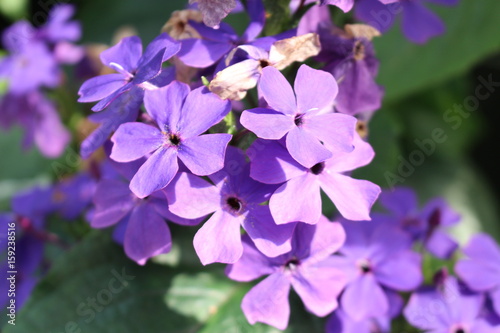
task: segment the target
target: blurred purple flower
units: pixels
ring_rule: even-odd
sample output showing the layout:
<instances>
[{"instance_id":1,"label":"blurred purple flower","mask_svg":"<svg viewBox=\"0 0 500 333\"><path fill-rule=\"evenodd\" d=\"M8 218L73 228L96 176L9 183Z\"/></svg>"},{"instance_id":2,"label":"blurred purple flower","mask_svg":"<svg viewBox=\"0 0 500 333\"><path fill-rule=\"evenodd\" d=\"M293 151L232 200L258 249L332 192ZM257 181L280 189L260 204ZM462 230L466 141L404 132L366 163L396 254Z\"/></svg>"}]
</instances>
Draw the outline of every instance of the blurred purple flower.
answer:
<instances>
[{"instance_id":1,"label":"blurred purple flower","mask_svg":"<svg viewBox=\"0 0 500 333\"><path fill-rule=\"evenodd\" d=\"M500 246L496 243L492 237L486 234L476 234L469 242L463 251L467 258L461 260L455 265L455 270L458 275L467 285L470 289L479 292L487 292L492 302L495 311L500 317Z\"/></svg>"},{"instance_id":2,"label":"blurred purple flower","mask_svg":"<svg viewBox=\"0 0 500 333\"><path fill-rule=\"evenodd\" d=\"M460 221L460 215L451 208L443 198L436 198L431 200L419 211L416 193L410 188L399 187L392 191L388 190L384 191L380 197L380 203L391 212L395 223L412 235L415 240L422 241L426 249L436 257L444 259L450 258L458 247L458 243L447 234L446 229L454 225Z\"/></svg>"},{"instance_id":3,"label":"blurred purple flower","mask_svg":"<svg viewBox=\"0 0 500 333\"><path fill-rule=\"evenodd\" d=\"M404 315L410 324L416 327L430 332L473 333L495 333L493 325L481 316L485 301L484 295L470 292L453 277L449 276L442 283L435 287L422 287L410 297L409 301L404 311Z\"/></svg>"},{"instance_id":4,"label":"blurred purple flower","mask_svg":"<svg viewBox=\"0 0 500 333\"><path fill-rule=\"evenodd\" d=\"M265 275L269 275L251 289L244 297L241 305L244 313L250 323L262 322L283 330L287 327L290 314L290 308L288 298L291 286L302 300L307 310L320 317L325 316L338 307L337 298L345 284L344 274L328 260L331 254L338 250L344 241L346 235L339 223L329 221L323 216L316 225L298 224L295 230L291 251L275 258L269 258L260 253L255 246L247 236L243 236L244 251L240 260L234 264L228 266L226 272L229 278L237 281L248 282Z\"/></svg>"},{"instance_id":5,"label":"blurred purple flower","mask_svg":"<svg viewBox=\"0 0 500 333\"><path fill-rule=\"evenodd\" d=\"M444 24L438 16L424 6L425 2L437 3L443 5L452 6L458 4L459 0L357 0L356 4L355 13L358 18L382 32L386 32L394 23L396 15L402 13L402 27L404 35L412 42L421 44L426 43L429 39L444 33L445 29Z\"/></svg>"}]
</instances>

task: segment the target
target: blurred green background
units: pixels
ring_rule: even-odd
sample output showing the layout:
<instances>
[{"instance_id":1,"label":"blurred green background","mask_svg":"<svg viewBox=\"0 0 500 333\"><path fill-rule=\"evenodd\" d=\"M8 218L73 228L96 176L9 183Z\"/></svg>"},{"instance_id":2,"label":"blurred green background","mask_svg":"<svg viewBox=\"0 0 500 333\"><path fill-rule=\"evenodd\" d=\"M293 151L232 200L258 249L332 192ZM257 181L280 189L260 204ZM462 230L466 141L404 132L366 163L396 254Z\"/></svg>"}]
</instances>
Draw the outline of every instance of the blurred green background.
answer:
<instances>
[{"instance_id":1,"label":"blurred green background","mask_svg":"<svg viewBox=\"0 0 500 333\"><path fill-rule=\"evenodd\" d=\"M434 196L444 196L463 217L463 223L453 232L463 244L474 231L485 230L500 240L499 200L500 196L500 162L496 128L500 123L500 87L479 104L478 109L463 117L459 126L445 119L445 113L456 105L464 105L480 83L480 77L500 83L500 35L498 31L500 0L464 0L456 7L432 7L446 21L447 33L422 46L412 44L403 38L398 26L375 41L377 55L381 63L379 81L386 91L383 107L375 115L370 125L370 140L377 154L372 164L356 172L357 177L371 180L387 188L387 173L396 174L402 158L408 160L412 152L419 149L415 142L431 138L433 129L442 129L447 137L446 142L436 144L436 151L425 159L400 185L415 187L422 202ZM194 254L190 242L196 229L173 228L174 251L158 263L140 267L124 257L122 249L111 243L107 232L90 232L69 253L51 252L55 260L52 270L36 290L31 300L19 315L16 327L7 325L2 332L40 333L51 332L118 332L122 333L193 332L273 332L277 330L262 325L248 326L238 305L250 285L234 283L223 277L222 264L202 268ZM136 28L145 43L154 38L173 10L184 8L186 1L176 0L82 0L70 2L77 6L77 17L83 24L83 42L110 43L116 29L127 25ZM6 210L13 193L32 184L47 183L54 179L55 162L44 159L35 150L24 152L20 149L21 130L16 129L0 135L0 210ZM106 288L114 273L124 270L134 277L128 288L118 294L89 321L77 311L80 305ZM0 0L1 24L3 29L18 18L30 18L58 1ZM306 315L294 297L291 324L287 332L322 332L323 321ZM241 30L247 21L244 15L239 14L227 19ZM75 155L75 146L58 159L62 163Z\"/></svg>"}]
</instances>

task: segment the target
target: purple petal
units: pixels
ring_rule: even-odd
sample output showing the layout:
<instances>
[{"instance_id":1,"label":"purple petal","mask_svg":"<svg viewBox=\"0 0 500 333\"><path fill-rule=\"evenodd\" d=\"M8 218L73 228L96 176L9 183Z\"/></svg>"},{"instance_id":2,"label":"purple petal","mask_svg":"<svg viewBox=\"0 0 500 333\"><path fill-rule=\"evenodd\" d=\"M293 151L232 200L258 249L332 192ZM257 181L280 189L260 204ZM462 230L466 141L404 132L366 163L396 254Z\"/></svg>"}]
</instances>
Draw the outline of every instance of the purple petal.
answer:
<instances>
[{"instance_id":1,"label":"purple petal","mask_svg":"<svg viewBox=\"0 0 500 333\"><path fill-rule=\"evenodd\" d=\"M301 221L310 224L316 224L321 216L321 199L319 185L313 176L306 174L307 175L297 177L290 180L275 191L270 200L269 205L272 215L277 224L282 224ZM300 199L296 194L300 193Z\"/></svg>"},{"instance_id":2,"label":"purple petal","mask_svg":"<svg viewBox=\"0 0 500 333\"><path fill-rule=\"evenodd\" d=\"M132 94L137 90L133 90L134 86L131 82L129 82L111 94L104 98L95 105L92 108L93 111L101 111L105 108L107 107L124 93L130 90L130 94ZM142 90L141 93L142 95Z\"/></svg>"},{"instance_id":3,"label":"purple petal","mask_svg":"<svg viewBox=\"0 0 500 333\"><path fill-rule=\"evenodd\" d=\"M478 260L485 260L493 262L499 263L500 255L500 247L489 234L479 233L472 238L464 249L464 253L469 257Z\"/></svg>"},{"instance_id":4,"label":"purple petal","mask_svg":"<svg viewBox=\"0 0 500 333\"><path fill-rule=\"evenodd\" d=\"M177 150L173 148L161 148L154 152L140 168L131 181L130 188L133 193L140 198L144 198L154 192L163 188L169 184L176 174L178 170L177 154Z\"/></svg>"},{"instance_id":5,"label":"purple petal","mask_svg":"<svg viewBox=\"0 0 500 333\"><path fill-rule=\"evenodd\" d=\"M307 131L299 127L296 127L289 131L286 137L286 146L291 156L302 165L309 168L332 157L332 153L315 137Z\"/></svg>"},{"instance_id":6,"label":"purple petal","mask_svg":"<svg viewBox=\"0 0 500 333\"><path fill-rule=\"evenodd\" d=\"M490 297L493 304L493 307L497 315L500 316L500 288L497 288L490 292Z\"/></svg>"},{"instance_id":7,"label":"purple petal","mask_svg":"<svg viewBox=\"0 0 500 333\"><path fill-rule=\"evenodd\" d=\"M378 281L385 286L400 291L409 291L415 289L422 283L423 279L421 268L421 256L414 252L406 251L387 258L386 260L378 264L374 273Z\"/></svg>"},{"instance_id":8,"label":"purple petal","mask_svg":"<svg viewBox=\"0 0 500 333\"><path fill-rule=\"evenodd\" d=\"M242 235L243 250L244 248L243 254L239 260L233 264L227 266L226 273L228 277L234 280L242 282L246 282L254 280L264 275L269 275L276 271L278 267L257 249L248 236L249 235Z\"/></svg>"},{"instance_id":9,"label":"purple petal","mask_svg":"<svg viewBox=\"0 0 500 333\"><path fill-rule=\"evenodd\" d=\"M212 216L198 231L194 237L193 244L197 254L202 264L205 265L217 262L230 264L238 261L242 255L243 251L243 246L241 240L240 227L240 223L239 219L224 211L218 209Z\"/></svg>"},{"instance_id":10,"label":"purple petal","mask_svg":"<svg viewBox=\"0 0 500 333\"><path fill-rule=\"evenodd\" d=\"M408 39L416 43L426 43L431 38L444 33L445 27L443 23L439 17L431 11L423 6L420 2L412 1L404 1L400 3L403 7L402 29L405 35Z\"/></svg>"},{"instance_id":11,"label":"purple petal","mask_svg":"<svg viewBox=\"0 0 500 333\"><path fill-rule=\"evenodd\" d=\"M167 125L169 130L177 133L180 113L185 100L191 90L188 85L184 83L176 81L174 81L170 84L161 88L153 90L148 90L145 92L144 103L146 109L149 115L151 115L158 125L163 130L168 130L163 126Z\"/></svg>"},{"instance_id":12,"label":"purple petal","mask_svg":"<svg viewBox=\"0 0 500 333\"><path fill-rule=\"evenodd\" d=\"M500 271L497 267L491 263L483 262L475 260L464 259L456 263L455 270L457 274L472 290L479 291L485 291L490 290L500 285L498 278ZM482 274L478 274L479 271Z\"/></svg>"},{"instance_id":13,"label":"purple petal","mask_svg":"<svg viewBox=\"0 0 500 333\"><path fill-rule=\"evenodd\" d=\"M357 119L354 117L337 113L328 113L314 116L310 118L304 116L305 120L302 126L303 130L315 137L324 144L327 149L333 152L343 152L348 153L353 151L353 141Z\"/></svg>"},{"instance_id":14,"label":"purple petal","mask_svg":"<svg viewBox=\"0 0 500 333\"><path fill-rule=\"evenodd\" d=\"M354 221L370 221L370 211L372 206L378 197L381 191L379 186L365 180L354 179L344 175L331 173L329 174L320 174L320 187L325 192L335 205L344 218Z\"/></svg>"},{"instance_id":15,"label":"purple petal","mask_svg":"<svg viewBox=\"0 0 500 333\"><path fill-rule=\"evenodd\" d=\"M164 50L160 50L155 56L151 58L149 62L141 64L133 78L132 83L138 85L154 78L159 75L162 69L163 56Z\"/></svg>"},{"instance_id":16,"label":"purple petal","mask_svg":"<svg viewBox=\"0 0 500 333\"><path fill-rule=\"evenodd\" d=\"M432 2L437 4L451 6L456 5L458 4L460 0L428 0L426 1Z\"/></svg>"},{"instance_id":17,"label":"purple petal","mask_svg":"<svg viewBox=\"0 0 500 333\"><path fill-rule=\"evenodd\" d=\"M338 307L337 299L340 293L343 289L345 285L345 275L337 268L319 264L299 270L293 276L292 281L292 285L294 289L300 297L308 310L317 316L322 317L327 315Z\"/></svg>"},{"instance_id":18,"label":"purple petal","mask_svg":"<svg viewBox=\"0 0 500 333\"><path fill-rule=\"evenodd\" d=\"M164 62L179 52L181 46L180 42L173 39L166 33L162 33L153 40L147 47L144 53L141 58L137 67L140 68L147 65L149 63L160 53L162 54L161 62Z\"/></svg>"},{"instance_id":19,"label":"purple petal","mask_svg":"<svg viewBox=\"0 0 500 333\"><path fill-rule=\"evenodd\" d=\"M134 122L132 123L126 123L121 125L114 134L111 139L113 146L110 158L118 162L129 162L137 159L163 146L164 142L164 136L158 128L142 123Z\"/></svg>"},{"instance_id":20,"label":"purple petal","mask_svg":"<svg viewBox=\"0 0 500 333\"><path fill-rule=\"evenodd\" d=\"M102 52L100 55L101 62L108 67L113 68L112 63L117 64L124 68L127 72L131 73L137 68L139 59L140 59L142 52L142 43L139 37L134 36L123 38L119 43L108 49Z\"/></svg>"},{"instance_id":21,"label":"purple petal","mask_svg":"<svg viewBox=\"0 0 500 333\"><path fill-rule=\"evenodd\" d=\"M271 108L286 115L295 115L297 111L295 96L291 86L283 75L275 68L271 66L263 68L259 84L259 90L262 92L263 96Z\"/></svg>"},{"instance_id":22,"label":"purple petal","mask_svg":"<svg viewBox=\"0 0 500 333\"><path fill-rule=\"evenodd\" d=\"M275 327L282 330L287 329L290 312L290 308L288 298L291 284L289 278L282 273L277 272L271 275L252 288L244 297L242 303L242 309L249 323L253 325L257 322L261 322Z\"/></svg>"},{"instance_id":23,"label":"purple petal","mask_svg":"<svg viewBox=\"0 0 500 333\"><path fill-rule=\"evenodd\" d=\"M224 157L226 148L232 136L228 134L208 134L200 136L189 138L182 143L179 152L179 157L188 169L193 173L200 176L210 175L220 170L224 167Z\"/></svg>"},{"instance_id":24,"label":"purple petal","mask_svg":"<svg viewBox=\"0 0 500 333\"><path fill-rule=\"evenodd\" d=\"M377 317L387 315L389 308L388 300L383 290L378 283L377 283L373 274L363 274L365 275L360 275L358 279L348 285L345 290L341 299L341 303L342 307L347 314L354 319L357 320L367 319L371 317Z\"/></svg>"},{"instance_id":25,"label":"purple petal","mask_svg":"<svg viewBox=\"0 0 500 333\"><path fill-rule=\"evenodd\" d=\"M342 11L346 13L351 10L354 5L354 0L321 0L321 4L323 5L325 4L334 5L341 9Z\"/></svg>"},{"instance_id":26,"label":"purple petal","mask_svg":"<svg viewBox=\"0 0 500 333\"><path fill-rule=\"evenodd\" d=\"M425 246L427 250L435 256L442 259L449 259L458 248L459 246L457 242L450 236L441 230L435 230L431 235L429 239L425 242Z\"/></svg>"},{"instance_id":27,"label":"purple petal","mask_svg":"<svg viewBox=\"0 0 500 333\"><path fill-rule=\"evenodd\" d=\"M292 129L295 127L294 118L292 117L273 110L260 108L255 108L243 112L240 119L242 125L249 130L256 134L259 138L276 140L281 138Z\"/></svg>"},{"instance_id":28,"label":"purple petal","mask_svg":"<svg viewBox=\"0 0 500 333\"><path fill-rule=\"evenodd\" d=\"M98 183L94 196L95 211L92 218L91 226L95 228L103 228L117 223L121 220L131 211L135 204L134 197L130 191L127 184L118 180L104 180Z\"/></svg>"},{"instance_id":29,"label":"purple petal","mask_svg":"<svg viewBox=\"0 0 500 333\"><path fill-rule=\"evenodd\" d=\"M182 45L181 49L177 55L183 63L191 67L198 68L205 68L214 64L232 49L232 45L226 42L220 42L201 39L185 39L181 41Z\"/></svg>"},{"instance_id":30,"label":"purple petal","mask_svg":"<svg viewBox=\"0 0 500 333\"><path fill-rule=\"evenodd\" d=\"M231 104L230 101L220 99L219 97L211 92L205 87L201 87L192 91L187 97L183 105L179 122L179 127L183 138L189 138L203 133L209 129L209 128L218 123L227 115L231 108Z\"/></svg>"},{"instance_id":31,"label":"purple petal","mask_svg":"<svg viewBox=\"0 0 500 333\"><path fill-rule=\"evenodd\" d=\"M277 184L282 183L290 179L303 175L307 170L292 158L284 146L277 141L257 139L247 150L247 154L251 161L250 177L260 182L268 184Z\"/></svg>"},{"instance_id":32,"label":"purple petal","mask_svg":"<svg viewBox=\"0 0 500 333\"><path fill-rule=\"evenodd\" d=\"M304 260L304 263L317 262L324 260L334 253L339 250L344 243L346 238L346 235L344 230L340 223L329 221L325 216L321 216L320 220L318 221L314 235L309 245L309 252L308 259ZM301 252L301 249L295 248L295 251Z\"/></svg>"},{"instance_id":33,"label":"purple petal","mask_svg":"<svg viewBox=\"0 0 500 333\"><path fill-rule=\"evenodd\" d=\"M243 227L253 241L257 248L268 257L275 257L288 252L292 249L290 240L296 225L291 223L283 225L277 225L274 221L268 206L255 205L250 210L250 211L243 221Z\"/></svg>"},{"instance_id":34,"label":"purple petal","mask_svg":"<svg viewBox=\"0 0 500 333\"><path fill-rule=\"evenodd\" d=\"M188 173L181 172L173 179L166 191L170 211L175 214L184 218L193 219L203 217L219 209L220 209L220 194L217 188L203 179Z\"/></svg>"},{"instance_id":35,"label":"purple petal","mask_svg":"<svg viewBox=\"0 0 500 333\"><path fill-rule=\"evenodd\" d=\"M338 92L338 88L336 80L330 73L320 70L313 69L306 65L302 65L299 69L296 76L294 86L297 102L297 109L302 113L312 110L320 110L332 106Z\"/></svg>"},{"instance_id":36,"label":"purple petal","mask_svg":"<svg viewBox=\"0 0 500 333\"><path fill-rule=\"evenodd\" d=\"M401 217L413 214L418 207L417 197L415 193L412 189L403 187L399 187L393 190L384 190L380 196L380 203L387 209L391 212Z\"/></svg>"},{"instance_id":37,"label":"purple petal","mask_svg":"<svg viewBox=\"0 0 500 333\"><path fill-rule=\"evenodd\" d=\"M247 2L247 10L250 17L250 21L249 25L245 31L242 36L242 40L247 41L251 41L255 39L261 32L264 26L266 18L265 17L266 13L263 5L262 0L255 0Z\"/></svg>"},{"instance_id":38,"label":"purple petal","mask_svg":"<svg viewBox=\"0 0 500 333\"><path fill-rule=\"evenodd\" d=\"M357 133L354 133L354 137L353 141L354 149L352 152L340 152L336 153L333 157L325 162L325 168L331 172L335 172L339 173L351 171L363 166L368 165L373 159L375 153L369 143L363 141Z\"/></svg>"},{"instance_id":39,"label":"purple petal","mask_svg":"<svg viewBox=\"0 0 500 333\"><path fill-rule=\"evenodd\" d=\"M92 102L100 100L110 95L117 90L126 84L126 82L122 74L106 74L108 75L103 75L92 78L83 83L78 93L80 97L79 96L78 102Z\"/></svg>"},{"instance_id":40,"label":"purple petal","mask_svg":"<svg viewBox=\"0 0 500 333\"><path fill-rule=\"evenodd\" d=\"M124 245L125 253L140 265L144 265L148 259L159 254L169 252L171 248L171 234L166 222L160 217L153 208L146 204L141 204L134 209L129 220L125 236Z\"/></svg>"},{"instance_id":41,"label":"purple petal","mask_svg":"<svg viewBox=\"0 0 500 333\"><path fill-rule=\"evenodd\" d=\"M396 5L400 8L401 4L400 3L388 5L384 5L384 4L377 0L357 0L355 10L355 16L359 19L372 26L383 33L387 31L391 28L394 23L396 15L392 13L395 12L397 8ZM388 7L390 6L395 6L392 8Z\"/></svg>"}]
</instances>

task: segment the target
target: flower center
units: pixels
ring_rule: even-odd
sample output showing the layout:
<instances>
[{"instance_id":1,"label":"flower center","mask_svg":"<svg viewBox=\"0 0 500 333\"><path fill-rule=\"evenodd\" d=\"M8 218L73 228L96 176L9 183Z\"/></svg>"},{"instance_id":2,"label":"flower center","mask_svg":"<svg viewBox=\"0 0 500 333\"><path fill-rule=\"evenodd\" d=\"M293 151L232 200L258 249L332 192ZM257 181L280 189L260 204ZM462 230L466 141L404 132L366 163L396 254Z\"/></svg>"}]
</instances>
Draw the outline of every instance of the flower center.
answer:
<instances>
[{"instance_id":1,"label":"flower center","mask_svg":"<svg viewBox=\"0 0 500 333\"><path fill-rule=\"evenodd\" d=\"M174 146L178 146L181 142L181 141L180 137L176 134L169 134L169 135L168 139L170 144Z\"/></svg>"},{"instance_id":2,"label":"flower center","mask_svg":"<svg viewBox=\"0 0 500 333\"><path fill-rule=\"evenodd\" d=\"M260 69L261 67L262 69L270 65L270 64L269 60L265 59L260 59L259 62Z\"/></svg>"},{"instance_id":3,"label":"flower center","mask_svg":"<svg viewBox=\"0 0 500 333\"><path fill-rule=\"evenodd\" d=\"M234 197L229 197L226 201L226 202L229 207L231 211L236 213L241 211L242 207L242 203L241 202L238 198Z\"/></svg>"},{"instance_id":4,"label":"flower center","mask_svg":"<svg viewBox=\"0 0 500 333\"><path fill-rule=\"evenodd\" d=\"M295 116L294 121L295 125L297 126L301 126L303 123L304 122L302 118L304 114L299 114Z\"/></svg>"},{"instance_id":5,"label":"flower center","mask_svg":"<svg viewBox=\"0 0 500 333\"><path fill-rule=\"evenodd\" d=\"M360 270L363 274L366 274L372 272L372 268L370 262L366 259L362 259L358 261L357 265Z\"/></svg>"},{"instance_id":6,"label":"flower center","mask_svg":"<svg viewBox=\"0 0 500 333\"><path fill-rule=\"evenodd\" d=\"M353 48L353 52L355 60L363 60L365 57L365 47L362 42L358 40L359 41L356 41Z\"/></svg>"},{"instance_id":7,"label":"flower center","mask_svg":"<svg viewBox=\"0 0 500 333\"><path fill-rule=\"evenodd\" d=\"M429 219L429 223L430 227L436 227L440 225L441 221L441 212L437 207L432 213Z\"/></svg>"},{"instance_id":8,"label":"flower center","mask_svg":"<svg viewBox=\"0 0 500 333\"><path fill-rule=\"evenodd\" d=\"M295 269L299 264L300 266L300 260L296 258L292 258L286 262L285 267L290 270L291 270Z\"/></svg>"},{"instance_id":9,"label":"flower center","mask_svg":"<svg viewBox=\"0 0 500 333\"><path fill-rule=\"evenodd\" d=\"M315 175L319 175L323 171L325 167L325 163L323 162L319 162L321 163L318 163L309 169Z\"/></svg>"},{"instance_id":10,"label":"flower center","mask_svg":"<svg viewBox=\"0 0 500 333\"><path fill-rule=\"evenodd\" d=\"M454 333L466 333L466 331L462 328L459 328L455 329Z\"/></svg>"}]
</instances>

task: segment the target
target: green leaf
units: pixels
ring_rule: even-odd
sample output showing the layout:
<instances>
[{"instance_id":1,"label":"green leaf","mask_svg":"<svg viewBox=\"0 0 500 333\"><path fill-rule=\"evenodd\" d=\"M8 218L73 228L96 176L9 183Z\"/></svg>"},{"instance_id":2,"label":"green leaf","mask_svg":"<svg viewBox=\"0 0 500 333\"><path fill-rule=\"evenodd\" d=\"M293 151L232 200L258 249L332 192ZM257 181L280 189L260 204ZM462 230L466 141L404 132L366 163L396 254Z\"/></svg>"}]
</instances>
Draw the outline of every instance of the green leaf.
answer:
<instances>
[{"instance_id":1,"label":"green leaf","mask_svg":"<svg viewBox=\"0 0 500 333\"><path fill-rule=\"evenodd\" d=\"M398 99L417 91L456 76L470 69L472 65L494 52L500 50L500 41L494 28L497 24L500 10L500 1L494 0L470 1L463 0L455 7L431 6L445 22L447 30L444 35L436 37L424 45L412 44L403 37L399 25L393 28L386 34L375 40L377 55L381 62L379 81L386 89L386 100Z\"/></svg>"},{"instance_id":2,"label":"green leaf","mask_svg":"<svg viewBox=\"0 0 500 333\"><path fill-rule=\"evenodd\" d=\"M264 4L266 12L266 23L264 29L265 35L274 35L282 32L289 28L288 26L290 23L290 10L289 8L290 0L264 0Z\"/></svg>"}]
</instances>

